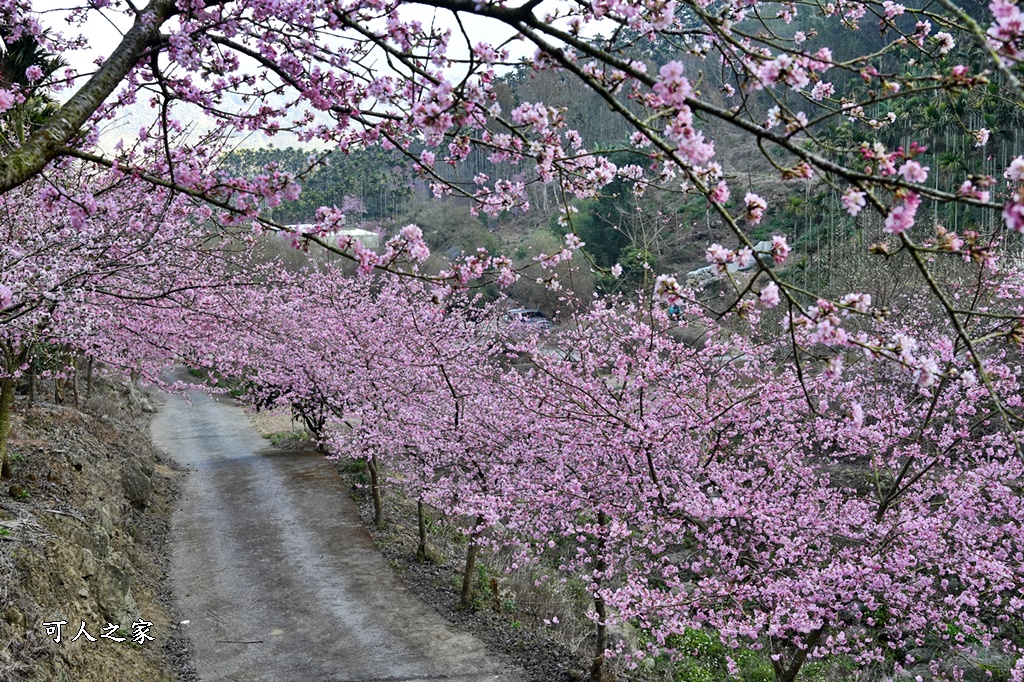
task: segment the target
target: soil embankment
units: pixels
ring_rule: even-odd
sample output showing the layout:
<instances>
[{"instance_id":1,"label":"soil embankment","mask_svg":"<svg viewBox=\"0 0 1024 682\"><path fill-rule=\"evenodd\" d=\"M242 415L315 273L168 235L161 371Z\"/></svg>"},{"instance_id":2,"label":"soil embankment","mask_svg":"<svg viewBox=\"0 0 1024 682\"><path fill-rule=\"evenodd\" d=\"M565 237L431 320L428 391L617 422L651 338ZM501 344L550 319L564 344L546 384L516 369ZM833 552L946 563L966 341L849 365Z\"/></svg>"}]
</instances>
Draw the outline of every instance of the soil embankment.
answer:
<instances>
[{"instance_id":1,"label":"soil embankment","mask_svg":"<svg viewBox=\"0 0 1024 682\"><path fill-rule=\"evenodd\" d=\"M159 682L193 679L166 582L166 538L180 470L150 445L146 427L154 409L149 397L129 385L102 381L81 408L42 402L31 407L19 398L9 444L14 478L0 484L0 681Z\"/></svg>"}]
</instances>

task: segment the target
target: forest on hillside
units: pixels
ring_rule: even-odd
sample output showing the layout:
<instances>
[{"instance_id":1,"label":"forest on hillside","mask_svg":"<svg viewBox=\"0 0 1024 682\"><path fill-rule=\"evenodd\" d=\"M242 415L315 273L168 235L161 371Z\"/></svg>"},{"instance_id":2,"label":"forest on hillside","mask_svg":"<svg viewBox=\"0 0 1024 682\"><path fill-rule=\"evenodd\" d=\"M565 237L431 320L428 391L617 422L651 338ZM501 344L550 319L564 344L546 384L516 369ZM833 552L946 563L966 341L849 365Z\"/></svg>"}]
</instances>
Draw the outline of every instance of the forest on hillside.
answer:
<instances>
[{"instance_id":1,"label":"forest on hillside","mask_svg":"<svg viewBox=\"0 0 1024 682\"><path fill-rule=\"evenodd\" d=\"M564 195L557 184L531 179L532 166L505 158L495 162L484 149L474 148L459 164L438 164L427 172L418 160L426 147L421 142L406 149L358 148L339 152L293 147L239 148L221 157L219 164L230 173L255 174L269 169L294 175L303 189L298 199L264 211L265 217L284 225L314 223L319 206L341 207L350 225L390 236L407 223L420 224L433 251L449 259L482 247L514 257L518 266L526 266L534 255L553 248L567 229L579 234L593 263L593 278L576 278L585 290L628 292L653 286L652 272L684 273L706 266L705 251L713 243L733 240L724 222L708 208L702 194L686 182L657 182L637 192L627 178L617 178L586 200ZM929 182L938 190L956 194L965 177L996 175L1024 150L1024 102L1007 96L996 81L981 89L939 89L897 99L898 85L887 91L848 72L832 80L826 102L808 92L755 90L744 95L744 107L762 115L764 128L792 127L795 139L837 163L881 170L871 149L917 149L913 158L932 170ZM787 178L782 170L791 160L783 150L756 143L721 120L709 117L700 124L717 146L716 161L725 177L768 200L764 218L748 232L753 243L785 234L796 254L786 265L802 288L816 291L849 286L865 270L868 248L883 239L883 219L869 213L852 217L842 204L842 188L825 178ZM497 78L494 89L503 112L524 103L543 102L559 112L567 127L580 133L584 147L620 166L645 163L647 155L632 146L627 121L586 84L564 73L536 69L524 61ZM698 49L663 37L645 38L627 29L591 39L595 46L643 61L651 73L675 59L697 77L695 87L709 100L725 108L729 92L746 85L724 69L712 69ZM766 22L766 29L788 38L803 34L832 46L837 61L883 48L888 32L912 29L910 16L890 27L865 23L856 34L809 14L787 21ZM495 216L477 215L472 199L434 195L432 181L471 190L481 175L493 181L525 182L529 206ZM925 200L920 211L954 232L992 230L994 218L989 210ZM981 64L986 56L972 44L961 44L940 58L950 63ZM521 287L524 303L545 305L552 312L558 300L536 287ZM910 48L887 51L884 62L894 71L913 53ZM812 124L798 127L779 113L780 106L801 111ZM824 105L839 102L869 102L840 117ZM626 273L621 279L608 276L608 270L619 263ZM724 205L735 210L741 199L735 195ZM1009 235L1009 246L1019 249L1019 240ZM983 5L973 4L967 11L982 13Z\"/></svg>"}]
</instances>

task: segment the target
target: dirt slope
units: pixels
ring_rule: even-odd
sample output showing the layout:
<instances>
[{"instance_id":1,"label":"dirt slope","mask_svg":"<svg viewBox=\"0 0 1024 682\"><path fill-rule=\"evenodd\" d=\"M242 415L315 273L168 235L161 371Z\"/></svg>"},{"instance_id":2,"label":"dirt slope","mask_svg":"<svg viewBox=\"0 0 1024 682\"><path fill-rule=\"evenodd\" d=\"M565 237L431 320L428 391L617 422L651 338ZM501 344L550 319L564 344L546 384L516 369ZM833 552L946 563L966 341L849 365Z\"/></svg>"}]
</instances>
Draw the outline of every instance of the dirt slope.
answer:
<instances>
[{"instance_id":1,"label":"dirt slope","mask_svg":"<svg viewBox=\"0 0 1024 682\"><path fill-rule=\"evenodd\" d=\"M81 409L44 403L30 408L23 401L17 406L10 445L15 478L0 485L0 680L103 682L160 682L188 678L187 655L177 637L177 619L171 612L165 583L164 544L179 471L150 445L145 429L152 406L147 397L126 384L105 383ZM57 644L55 625L51 635L43 624L66 621ZM145 630L151 638L135 644L132 636ZM84 621L86 634L77 637ZM108 623L120 626L111 633Z\"/></svg>"}]
</instances>

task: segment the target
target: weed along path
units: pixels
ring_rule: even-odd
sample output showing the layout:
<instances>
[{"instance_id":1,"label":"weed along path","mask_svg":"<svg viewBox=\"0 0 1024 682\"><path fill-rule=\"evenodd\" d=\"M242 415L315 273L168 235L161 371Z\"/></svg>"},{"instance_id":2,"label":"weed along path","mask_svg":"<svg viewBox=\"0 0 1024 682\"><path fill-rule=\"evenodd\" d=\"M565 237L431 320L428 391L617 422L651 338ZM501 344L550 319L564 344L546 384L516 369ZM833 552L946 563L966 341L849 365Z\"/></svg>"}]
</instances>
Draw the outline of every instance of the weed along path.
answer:
<instances>
[{"instance_id":1,"label":"weed along path","mask_svg":"<svg viewBox=\"0 0 1024 682\"><path fill-rule=\"evenodd\" d=\"M184 628L193 643L196 667L202 681L275 682L516 682L520 675L489 655L481 641L452 629L438 614L407 591L377 551L359 519L356 507L332 465L318 455L273 452L252 428L242 410L194 392L191 405L181 396L166 396L152 427L154 442L190 470L173 519L171 579L182 617L190 621Z\"/></svg>"}]
</instances>

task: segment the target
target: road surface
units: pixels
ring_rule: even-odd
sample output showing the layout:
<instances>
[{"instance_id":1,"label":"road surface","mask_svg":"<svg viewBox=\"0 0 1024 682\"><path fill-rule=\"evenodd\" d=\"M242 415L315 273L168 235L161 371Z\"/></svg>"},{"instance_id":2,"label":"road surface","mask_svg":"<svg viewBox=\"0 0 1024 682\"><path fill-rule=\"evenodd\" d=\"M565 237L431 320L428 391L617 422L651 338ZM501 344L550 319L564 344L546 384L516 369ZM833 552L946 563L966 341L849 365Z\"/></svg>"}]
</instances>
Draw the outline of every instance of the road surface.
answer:
<instances>
[{"instance_id":1,"label":"road surface","mask_svg":"<svg viewBox=\"0 0 1024 682\"><path fill-rule=\"evenodd\" d=\"M168 395L151 428L156 444L190 470L172 522L172 585L194 649L196 667L203 681L269 682L517 682L521 675L490 656L478 639L452 629L444 619L408 591L377 552L344 485L331 464L318 455L271 452L240 409L195 392L191 404L181 396Z\"/></svg>"}]
</instances>

